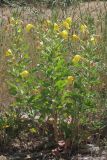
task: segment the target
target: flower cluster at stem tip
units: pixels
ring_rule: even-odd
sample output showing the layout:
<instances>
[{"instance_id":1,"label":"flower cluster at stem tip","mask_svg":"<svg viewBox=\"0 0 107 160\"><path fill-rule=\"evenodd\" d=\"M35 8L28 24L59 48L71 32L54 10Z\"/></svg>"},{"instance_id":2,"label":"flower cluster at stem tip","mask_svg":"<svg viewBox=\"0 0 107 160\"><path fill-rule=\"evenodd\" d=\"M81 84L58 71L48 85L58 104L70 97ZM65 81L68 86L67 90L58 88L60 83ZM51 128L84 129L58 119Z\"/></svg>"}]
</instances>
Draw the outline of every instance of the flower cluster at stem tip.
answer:
<instances>
[{"instance_id":1,"label":"flower cluster at stem tip","mask_svg":"<svg viewBox=\"0 0 107 160\"><path fill-rule=\"evenodd\" d=\"M12 52L11 49L8 49L5 54L6 56L7 57L12 56Z\"/></svg>"},{"instance_id":2,"label":"flower cluster at stem tip","mask_svg":"<svg viewBox=\"0 0 107 160\"><path fill-rule=\"evenodd\" d=\"M35 28L33 24L27 24L26 27L26 31L29 32L33 29Z\"/></svg>"},{"instance_id":3,"label":"flower cluster at stem tip","mask_svg":"<svg viewBox=\"0 0 107 160\"><path fill-rule=\"evenodd\" d=\"M72 35L72 40L75 42L80 40L79 36L75 34Z\"/></svg>"},{"instance_id":4,"label":"flower cluster at stem tip","mask_svg":"<svg viewBox=\"0 0 107 160\"><path fill-rule=\"evenodd\" d=\"M60 36L64 39L67 39L68 38L68 34L67 30L62 30L64 31L60 32Z\"/></svg>"},{"instance_id":5,"label":"flower cluster at stem tip","mask_svg":"<svg viewBox=\"0 0 107 160\"><path fill-rule=\"evenodd\" d=\"M75 64L76 64L83 58L79 55L75 55L73 59L72 58L72 63Z\"/></svg>"},{"instance_id":6,"label":"flower cluster at stem tip","mask_svg":"<svg viewBox=\"0 0 107 160\"><path fill-rule=\"evenodd\" d=\"M74 77L72 76L68 76L67 80L67 84L69 84L69 85L73 83L74 81Z\"/></svg>"},{"instance_id":7,"label":"flower cluster at stem tip","mask_svg":"<svg viewBox=\"0 0 107 160\"><path fill-rule=\"evenodd\" d=\"M29 72L26 70L24 70L24 71L20 73L20 76L23 78L25 78L29 76Z\"/></svg>"}]
</instances>

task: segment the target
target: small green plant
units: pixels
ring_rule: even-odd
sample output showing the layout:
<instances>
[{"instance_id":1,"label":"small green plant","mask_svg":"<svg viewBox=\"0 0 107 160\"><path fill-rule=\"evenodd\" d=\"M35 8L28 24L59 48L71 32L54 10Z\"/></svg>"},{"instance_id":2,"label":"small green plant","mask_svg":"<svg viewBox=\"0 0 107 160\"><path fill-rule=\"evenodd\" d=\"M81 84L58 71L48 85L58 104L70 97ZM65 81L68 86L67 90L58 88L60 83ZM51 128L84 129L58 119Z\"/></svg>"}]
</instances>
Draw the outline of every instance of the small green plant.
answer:
<instances>
[{"instance_id":1,"label":"small green plant","mask_svg":"<svg viewBox=\"0 0 107 160\"><path fill-rule=\"evenodd\" d=\"M8 70L9 80L7 81L9 86L9 90L11 94L15 98L15 102L11 106L18 121L14 121L17 126L18 122L24 112L29 118L34 120L36 118L39 124L50 123L53 127L54 132L53 133L55 141L57 141L62 138L70 141L76 145L87 139L91 134L93 132L98 129L102 126L101 121L102 114L97 116L98 112L102 110L99 106L97 102L99 95L99 87L101 83L100 78L100 74L102 65L100 60L101 56L97 55L98 50L101 39L100 35L91 34L90 27L85 24L78 24L72 21L71 16L62 21L52 22L51 20L47 20L33 24L28 24L24 26L22 21L12 18L11 18L10 22L14 37L13 44L7 49L6 53L6 57L8 65ZM32 46L33 48L33 52L29 51ZM71 30L75 26L75 31ZM8 125L14 125L9 123Z\"/></svg>"}]
</instances>

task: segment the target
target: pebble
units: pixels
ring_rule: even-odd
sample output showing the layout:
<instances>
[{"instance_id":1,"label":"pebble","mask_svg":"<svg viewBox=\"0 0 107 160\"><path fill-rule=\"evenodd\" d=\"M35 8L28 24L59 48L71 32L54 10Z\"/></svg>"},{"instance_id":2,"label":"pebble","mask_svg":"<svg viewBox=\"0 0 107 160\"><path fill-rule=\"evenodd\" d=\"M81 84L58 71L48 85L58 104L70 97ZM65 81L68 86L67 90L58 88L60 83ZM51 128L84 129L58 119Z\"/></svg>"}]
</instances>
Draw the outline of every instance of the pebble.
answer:
<instances>
[{"instance_id":1,"label":"pebble","mask_svg":"<svg viewBox=\"0 0 107 160\"><path fill-rule=\"evenodd\" d=\"M1 155L0 158L0 160L7 160L7 158L5 156Z\"/></svg>"}]
</instances>

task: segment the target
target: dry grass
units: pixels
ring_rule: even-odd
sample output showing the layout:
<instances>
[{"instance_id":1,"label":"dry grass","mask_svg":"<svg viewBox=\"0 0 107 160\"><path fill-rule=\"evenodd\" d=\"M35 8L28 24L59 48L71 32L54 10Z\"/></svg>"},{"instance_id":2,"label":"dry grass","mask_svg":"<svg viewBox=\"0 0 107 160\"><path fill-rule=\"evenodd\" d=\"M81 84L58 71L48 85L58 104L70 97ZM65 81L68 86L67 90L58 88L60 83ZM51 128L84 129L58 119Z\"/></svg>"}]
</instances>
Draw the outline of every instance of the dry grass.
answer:
<instances>
[{"instance_id":1,"label":"dry grass","mask_svg":"<svg viewBox=\"0 0 107 160\"><path fill-rule=\"evenodd\" d=\"M60 9L58 9L59 17L70 16L72 16L74 20L84 21L84 20L87 16L92 16L95 20L97 28L97 32L102 32L104 27L102 27L104 23L104 19L107 13L107 2L89 2L91 3L85 2L87 3L81 3L81 4L77 6L73 6L69 7L64 11ZM7 24L8 19L14 14L17 13L21 16L25 23L30 21L34 21L39 17L43 17L45 18L50 17L52 16L52 12L51 10L44 7L44 6L36 8L35 8L31 6L26 8L22 8L24 7L13 8L5 7L0 9L0 21L4 20ZM2 37L0 40L0 47L1 45L0 54L0 107L8 106L12 99L11 98L8 92L5 81L6 77L5 70L7 69L5 63L5 59L3 55L5 51L7 46L9 46L9 36L5 34L6 35L2 35ZM1 28L4 27L1 22Z\"/></svg>"},{"instance_id":2,"label":"dry grass","mask_svg":"<svg viewBox=\"0 0 107 160\"><path fill-rule=\"evenodd\" d=\"M74 18L76 19L80 19L81 17L81 16L89 14L93 17L97 19L98 18L102 16L104 16L107 11L107 2L99 1L94 1L90 2L81 3L78 5L74 5L69 7L64 10L63 9L58 7L58 13L59 17L67 16L70 15ZM0 8L0 18L6 19L12 15L13 13L17 12L22 15L23 20L25 20L29 21L30 18L30 20L36 15L34 14L38 14L46 18L52 16L53 12L52 10L43 5L36 8L31 5L28 6L30 7L18 7L14 8L4 7ZM66 15L63 14L65 13Z\"/></svg>"}]
</instances>

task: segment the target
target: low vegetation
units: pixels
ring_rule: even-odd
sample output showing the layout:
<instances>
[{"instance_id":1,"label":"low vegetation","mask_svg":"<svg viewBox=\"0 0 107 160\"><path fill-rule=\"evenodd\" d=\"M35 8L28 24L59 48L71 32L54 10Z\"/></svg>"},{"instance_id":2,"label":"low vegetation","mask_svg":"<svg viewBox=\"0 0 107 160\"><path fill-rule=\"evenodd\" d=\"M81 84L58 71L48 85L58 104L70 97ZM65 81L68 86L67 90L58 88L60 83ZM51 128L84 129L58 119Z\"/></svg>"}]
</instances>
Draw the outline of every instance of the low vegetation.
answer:
<instances>
[{"instance_id":1,"label":"low vegetation","mask_svg":"<svg viewBox=\"0 0 107 160\"><path fill-rule=\"evenodd\" d=\"M0 33L2 37L4 34L4 43L5 45L1 53L2 57L5 62L5 73L6 77L5 81L12 99L13 99L7 108L1 111L0 124L0 134L6 139L5 143L8 143L9 139L16 137L23 131L26 133L51 138L53 143L59 143L60 139L64 141L65 149L69 147L76 147L88 141L92 135L99 134L99 138L105 126L106 112L106 74L107 64L105 59L107 50L106 45L107 41L106 32L106 22L102 33L97 34L97 29L94 22L91 18L83 21L76 21L70 16L60 19L56 16L51 18L41 18L34 22L24 22L20 16L14 15L9 17L8 21L4 21Z\"/></svg>"}]
</instances>

